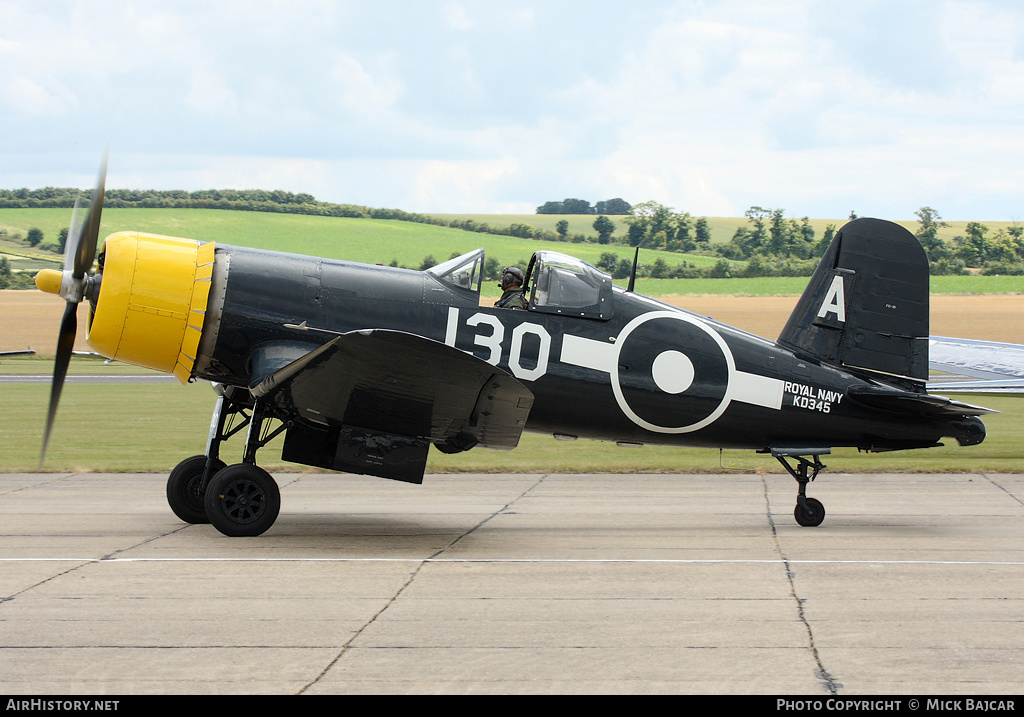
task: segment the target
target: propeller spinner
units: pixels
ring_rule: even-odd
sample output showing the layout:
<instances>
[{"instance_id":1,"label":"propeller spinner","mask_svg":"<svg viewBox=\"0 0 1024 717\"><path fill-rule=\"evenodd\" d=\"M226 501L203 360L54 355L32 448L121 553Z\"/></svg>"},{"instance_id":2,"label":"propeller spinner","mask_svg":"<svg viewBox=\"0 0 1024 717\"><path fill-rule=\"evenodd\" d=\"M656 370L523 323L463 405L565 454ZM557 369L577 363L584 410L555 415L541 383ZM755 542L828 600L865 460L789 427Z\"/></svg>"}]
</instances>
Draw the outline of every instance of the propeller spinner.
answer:
<instances>
[{"instance_id":1,"label":"propeller spinner","mask_svg":"<svg viewBox=\"0 0 1024 717\"><path fill-rule=\"evenodd\" d=\"M85 198L80 194L76 202L65 247L65 257L63 271L43 270L35 277L35 283L40 290L60 295L67 303L60 326L51 387L51 394L40 459L41 467L45 456L60 397L76 338L78 305L86 298L96 299L101 275L88 276L88 272L91 268L96 254L104 194L107 161L104 157L95 189L90 198Z\"/></svg>"}]
</instances>

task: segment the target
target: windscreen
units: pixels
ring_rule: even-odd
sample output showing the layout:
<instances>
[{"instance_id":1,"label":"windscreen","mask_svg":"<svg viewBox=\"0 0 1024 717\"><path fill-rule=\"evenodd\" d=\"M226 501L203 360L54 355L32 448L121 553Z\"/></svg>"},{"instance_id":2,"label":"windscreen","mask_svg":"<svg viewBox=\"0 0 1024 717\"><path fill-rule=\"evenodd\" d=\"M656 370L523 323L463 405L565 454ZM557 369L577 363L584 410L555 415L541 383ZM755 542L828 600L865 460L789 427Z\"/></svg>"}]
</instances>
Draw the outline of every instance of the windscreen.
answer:
<instances>
[{"instance_id":1,"label":"windscreen","mask_svg":"<svg viewBox=\"0 0 1024 717\"><path fill-rule=\"evenodd\" d=\"M484 260L484 249L480 249L451 259L443 263L430 268L427 272L450 286L469 291L479 293Z\"/></svg>"}]
</instances>

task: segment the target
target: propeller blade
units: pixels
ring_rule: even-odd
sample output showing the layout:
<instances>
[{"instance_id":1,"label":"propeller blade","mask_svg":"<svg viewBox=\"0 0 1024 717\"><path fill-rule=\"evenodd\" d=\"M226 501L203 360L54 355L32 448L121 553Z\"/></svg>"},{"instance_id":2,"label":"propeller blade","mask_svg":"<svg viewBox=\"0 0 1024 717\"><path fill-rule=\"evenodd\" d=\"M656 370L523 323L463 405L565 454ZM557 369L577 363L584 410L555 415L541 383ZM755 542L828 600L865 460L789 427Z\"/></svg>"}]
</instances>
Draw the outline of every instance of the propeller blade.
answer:
<instances>
[{"instance_id":1,"label":"propeller blade","mask_svg":"<svg viewBox=\"0 0 1024 717\"><path fill-rule=\"evenodd\" d=\"M87 209L86 202L81 191L79 191L73 210L67 238L65 244L63 271L67 272L74 269L86 220Z\"/></svg>"},{"instance_id":2,"label":"propeller blade","mask_svg":"<svg viewBox=\"0 0 1024 717\"><path fill-rule=\"evenodd\" d=\"M68 302L62 319L58 341L51 387L51 395L40 460L40 468L45 458L48 443L54 422L63 385L73 351L77 328L77 314L78 304Z\"/></svg>"},{"instance_id":3,"label":"propeller blade","mask_svg":"<svg viewBox=\"0 0 1024 717\"><path fill-rule=\"evenodd\" d=\"M81 193L76 201L65 247L64 271L60 284L59 293L67 302L59 333L51 390L51 394L39 465L43 465L63 386L73 351L77 329L77 309L89 285L87 274L93 263L96 253L104 195L107 160L105 153L96 186L89 200L83 200ZM52 288L52 281L43 283ZM68 271L72 275L68 282Z\"/></svg>"},{"instance_id":4,"label":"propeller blade","mask_svg":"<svg viewBox=\"0 0 1024 717\"><path fill-rule=\"evenodd\" d=\"M65 248L65 270L71 270L75 279L82 279L91 267L96 254L105 189L105 179L107 168L107 159L104 155L96 186L89 200L84 200L80 194L76 202Z\"/></svg>"}]
</instances>

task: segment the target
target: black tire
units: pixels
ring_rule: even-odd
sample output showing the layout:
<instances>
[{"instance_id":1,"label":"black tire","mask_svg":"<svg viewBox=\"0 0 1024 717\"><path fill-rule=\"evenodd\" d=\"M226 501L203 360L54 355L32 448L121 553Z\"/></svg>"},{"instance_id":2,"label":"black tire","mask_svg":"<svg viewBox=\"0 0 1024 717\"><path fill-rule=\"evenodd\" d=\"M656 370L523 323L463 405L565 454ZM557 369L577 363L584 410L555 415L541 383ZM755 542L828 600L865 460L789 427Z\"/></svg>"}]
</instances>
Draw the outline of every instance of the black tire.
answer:
<instances>
[{"instance_id":1,"label":"black tire","mask_svg":"<svg viewBox=\"0 0 1024 717\"><path fill-rule=\"evenodd\" d=\"M820 525L823 521L825 517L825 510L823 504L815 498L806 498L805 501L808 510L804 510L798 502L794 512L794 516L798 524L805 527L814 527Z\"/></svg>"},{"instance_id":2,"label":"black tire","mask_svg":"<svg viewBox=\"0 0 1024 717\"><path fill-rule=\"evenodd\" d=\"M168 504L176 516L184 522L192 524L204 524L209 523L204 504L204 498L199 489L205 468L207 459L203 454L184 459L173 469L169 476L166 489ZM215 465L215 471L222 469L226 464L218 460Z\"/></svg>"},{"instance_id":3,"label":"black tire","mask_svg":"<svg viewBox=\"0 0 1024 717\"><path fill-rule=\"evenodd\" d=\"M204 504L209 521L222 533L230 537L249 537L261 535L275 523L280 510L280 494L278 486L269 473L255 465L242 463L225 467L213 477L206 493Z\"/></svg>"}]
</instances>

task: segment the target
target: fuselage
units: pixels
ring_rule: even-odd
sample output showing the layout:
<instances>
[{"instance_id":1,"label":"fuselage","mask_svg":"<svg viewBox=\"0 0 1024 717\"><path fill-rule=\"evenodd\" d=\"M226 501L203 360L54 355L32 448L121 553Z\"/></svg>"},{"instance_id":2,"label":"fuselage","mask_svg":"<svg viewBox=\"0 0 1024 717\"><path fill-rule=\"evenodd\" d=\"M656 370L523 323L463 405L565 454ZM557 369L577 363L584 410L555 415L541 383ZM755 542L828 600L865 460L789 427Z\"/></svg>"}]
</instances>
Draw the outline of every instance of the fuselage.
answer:
<instances>
[{"instance_id":1,"label":"fuselage","mask_svg":"<svg viewBox=\"0 0 1024 717\"><path fill-rule=\"evenodd\" d=\"M264 343L286 341L315 348L337 334L372 328L408 332L447 344L499 367L523 382L536 396L526 430L563 436L643 444L680 444L728 448L765 449L772 445L851 446L879 450L934 444L942 438L976 430L977 420L915 417L870 409L848 399L849 387L872 382L852 372L799 355L772 342L617 287L603 318L483 307L477 292L453 286L425 272L218 245L209 302L193 373L196 378L247 387L253 371L248 362L254 348Z\"/></svg>"}]
</instances>

